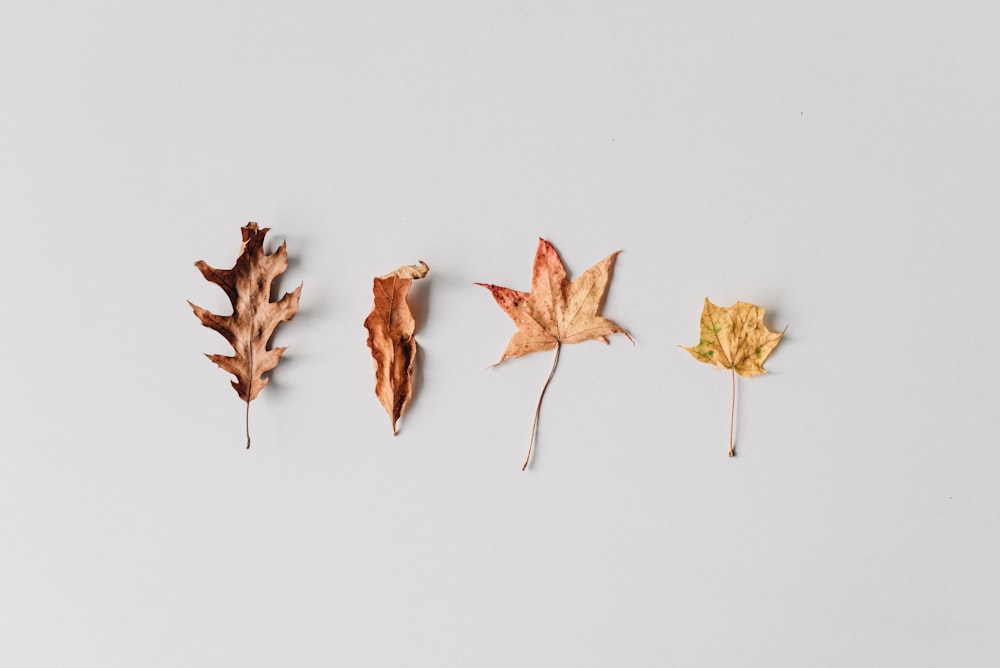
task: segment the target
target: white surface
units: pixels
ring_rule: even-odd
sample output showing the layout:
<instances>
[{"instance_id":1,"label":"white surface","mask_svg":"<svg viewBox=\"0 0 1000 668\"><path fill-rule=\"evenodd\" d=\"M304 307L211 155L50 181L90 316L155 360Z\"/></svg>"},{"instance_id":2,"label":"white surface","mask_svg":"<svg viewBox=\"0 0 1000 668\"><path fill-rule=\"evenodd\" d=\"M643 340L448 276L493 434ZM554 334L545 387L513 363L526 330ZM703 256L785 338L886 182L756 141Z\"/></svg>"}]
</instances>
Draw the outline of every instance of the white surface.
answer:
<instances>
[{"instance_id":1,"label":"white surface","mask_svg":"<svg viewBox=\"0 0 1000 668\"><path fill-rule=\"evenodd\" d=\"M990 342L998 330L999 12L992 3L496 3L67 3L5 3L0 30L0 192L6 296L0 471L0 665L13 666L986 666L1000 662L998 359ZM243 450L243 407L223 374L201 355L228 347L191 314L185 299L222 312L228 302L192 266L195 259L230 267L248 219L272 228L270 249L286 238L293 262L281 287L304 283L301 313L276 334L289 352L251 412L254 448ZM544 406L534 469L520 472L535 398L551 359L547 353L491 369L514 327L475 280L527 289L537 236L553 240L574 275L622 248L605 312L637 337L566 347ZM422 384L395 440L376 398L362 322L371 304L370 277L421 259L432 267L421 294ZM727 459L729 375L697 363L676 346L695 344L703 297L757 302L788 335L767 364L771 374L741 382L737 459Z\"/></svg>"}]
</instances>

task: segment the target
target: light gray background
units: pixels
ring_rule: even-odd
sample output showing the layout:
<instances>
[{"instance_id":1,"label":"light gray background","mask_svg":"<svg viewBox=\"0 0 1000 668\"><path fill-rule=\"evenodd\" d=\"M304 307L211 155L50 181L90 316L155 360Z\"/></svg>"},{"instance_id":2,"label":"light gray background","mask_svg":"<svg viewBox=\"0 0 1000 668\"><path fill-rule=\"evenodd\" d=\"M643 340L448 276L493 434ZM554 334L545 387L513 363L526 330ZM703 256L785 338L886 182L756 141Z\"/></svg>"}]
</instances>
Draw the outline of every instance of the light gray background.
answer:
<instances>
[{"instance_id":1,"label":"light gray background","mask_svg":"<svg viewBox=\"0 0 1000 668\"><path fill-rule=\"evenodd\" d=\"M4 370L0 393L0 664L14 666L989 666L1000 660L1000 505L998 499L997 231L1000 100L996 3L865 2L832 3L355 2L4 3L0 32L0 218L3 222ZM247 220L273 228L269 249L286 239L292 259L282 289L304 282L301 313L275 337L289 352L251 411L254 448L243 450L243 404L203 353L228 351L220 336L198 325L185 299L225 313L226 297L193 268L195 259L231 267ZM545 353L490 369L515 327L474 280L527 289L537 237L552 239L574 275L622 248L605 311L637 338L567 346L545 402L534 469L521 473L533 406L551 358ZM362 322L371 304L370 277L423 259L431 276L416 286L423 380L396 439L376 398ZM677 348L696 343L703 297L758 302L787 337L767 363L772 373L740 383L737 459L726 458L730 378Z\"/></svg>"}]
</instances>

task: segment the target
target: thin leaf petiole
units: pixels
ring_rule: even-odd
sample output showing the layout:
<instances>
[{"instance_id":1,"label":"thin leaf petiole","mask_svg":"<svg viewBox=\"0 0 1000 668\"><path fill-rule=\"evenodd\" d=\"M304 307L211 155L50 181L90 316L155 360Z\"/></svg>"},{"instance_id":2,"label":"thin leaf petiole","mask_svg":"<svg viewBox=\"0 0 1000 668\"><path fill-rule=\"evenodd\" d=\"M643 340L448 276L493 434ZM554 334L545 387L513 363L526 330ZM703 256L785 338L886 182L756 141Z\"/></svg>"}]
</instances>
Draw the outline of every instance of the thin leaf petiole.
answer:
<instances>
[{"instance_id":1,"label":"thin leaf petiole","mask_svg":"<svg viewBox=\"0 0 1000 668\"><path fill-rule=\"evenodd\" d=\"M731 394L732 398L731 409L731 419L729 437L729 457L735 457L733 437L735 413L735 406L736 386L735 369L732 369L732 390Z\"/></svg>"},{"instance_id":2,"label":"thin leaf petiole","mask_svg":"<svg viewBox=\"0 0 1000 668\"><path fill-rule=\"evenodd\" d=\"M561 342L557 342L553 362L548 376L544 384L536 404L528 451L526 459L522 467L522 471L526 470L532 455L532 447L535 439L535 435L539 416L541 403L548 386L554 374L559 358L561 347Z\"/></svg>"}]
</instances>

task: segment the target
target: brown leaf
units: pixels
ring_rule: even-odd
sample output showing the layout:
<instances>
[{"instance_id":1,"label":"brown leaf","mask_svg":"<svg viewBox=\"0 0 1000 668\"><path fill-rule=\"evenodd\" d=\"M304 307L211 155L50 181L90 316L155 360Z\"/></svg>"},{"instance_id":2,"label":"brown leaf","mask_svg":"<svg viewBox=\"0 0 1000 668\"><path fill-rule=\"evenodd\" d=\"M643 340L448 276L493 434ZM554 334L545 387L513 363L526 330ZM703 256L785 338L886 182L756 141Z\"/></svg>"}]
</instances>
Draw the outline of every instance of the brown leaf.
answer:
<instances>
[{"instance_id":1,"label":"brown leaf","mask_svg":"<svg viewBox=\"0 0 1000 668\"><path fill-rule=\"evenodd\" d=\"M421 260L419 265L403 266L393 272L374 279L373 287L374 301L373 307L364 324L369 333L367 344L374 358L376 385L375 392L390 418L393 434L397 433L396 425L412 395L412 380L418 343L414 340L415 322L406 300L413 280L423 278L430 268Z\"/></svg>"},{"instance_id":2,"label":"brown leaf","mask_svg":"<svg viewBox=\"0 0 1000 668\"><path fill-rule=\"evenodd\" d=\"M302 284L276 302L270 302L271 282L287 268L287 253L285 242L271 256L264 253L263 243L269 228L259 229L257 223L250 222L242 228L243 244L235 265L231 270L216 269L201 261L194 263L207 280L218 285L225 291L233 306L233 315L221 316L188 302L203 325L220 333L233 347L235 356L212 354L206 355L216 364L236 377L232 384L239 396L247 405L247 449L250 445L248 417L250 404L269 380L261 375L275 368L286 348L267 349L267 345L279 322L291 320L297 312Z\"/></svg>"},{"instance_id":3,"label":"brown leaf","mask_svg":"<svg viewBox=\"0 0 1000 668\"><path fill-rule=\"evenodd\" d=\"M614 333L623 333L631 342L631 337L626 330L600 315L612 268L618 252L613 253L570 282L565 268L555 248L544 239L539 239L534 262L531 293L526 293L491 284L477 283L490 291L497 302L518 327L497 364L511 357L518 357L534 352L556 348L553 364L537 403L527 457L522 470L526 468L530 460L533 441L542 399L557 365L561 345L589 340L597 340L607 344L607 336Z\"/></svg>"},{"instance_id":4,"label":"brown leaf","mask_svg":"<svg viewBox=\"0 0 1000 668\"><path fill-rule=\"evenodd\" d=\"M685 348L696 360L732 371L732 401L729 456L734 457L733 430L735 411L735 374L748 377L766 373L763 364L782 338L784 331L779 333L768 330L763 321L765 312L763 308L746 302L738 302L729 307L718 307L706 297L700 324L701 334L698 346Z\"/></svg>"}]
</instances>

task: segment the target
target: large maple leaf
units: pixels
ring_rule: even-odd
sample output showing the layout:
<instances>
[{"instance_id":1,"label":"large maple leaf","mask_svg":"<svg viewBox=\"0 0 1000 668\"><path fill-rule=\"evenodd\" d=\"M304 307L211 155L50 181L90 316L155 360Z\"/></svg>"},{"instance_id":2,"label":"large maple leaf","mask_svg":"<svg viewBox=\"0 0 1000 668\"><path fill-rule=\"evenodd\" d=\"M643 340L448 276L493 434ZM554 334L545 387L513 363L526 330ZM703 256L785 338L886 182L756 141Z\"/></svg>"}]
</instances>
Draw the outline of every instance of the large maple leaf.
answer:
<instances>
[{"instance_id":1,"label":"large maple leaf","mask_svg":"<svg viewBox=\"0 0 1000 668\"><path fill-rule=\"evenodd\" d=\"M763 363L780 341L785 332L771 332L764 324L764 309L751 303L738 302L729 307L718 307L706 297L700 323L700 340L697 346L684 348L698 361L731 371L732 385L731 419L729 441L729 456L734 457L733 431L735 412L736 375L750 377L766 373Z\"/></svg>"},{"instance_id":2,"label":"large maple leaf","mask_svg":"<svg viewBox=\"0 0 1000 668\"><path fill-rule=\"evenodd\" d=\"M203 261L194 263L207 280L220 286L231 300L233 315L225 316L215 314L188 301L194 312L204 325L220 333L234 349L234 356L207 354L208 358L236 378L232 385L241 399L246 402L247 449L250 447L249 420L249 406L269 380L262 375L276 367L286 347L268 349L267 345L277 325L281 322L291 320L297 312L302 284L276 302L270 302L271 282L287 269L287 250L284 241L274 254L267 255L263 249L264 239L270 228L259 229L257 223L250 222L242 228L242 245L240 254L233 268L227 270L213 268Z\"/></svg>"},{"instance_id":3,"label":"large maple leaf","mask_svg":"<svg viewBox=\"0 0 1000 668\"><path fill-rule=\"evenodd\" d=\"M590 268L571 282L562 261L553 245L544 239L539 239L533 269L531 293L527 293L492 284L477 283L490 291L496 301L518 327L518 331L513 335L497 365L508 359L555 348L553 363L536 405L528 451L522 470L526 469L530 461L542 398L551 380L558 362L561 345L595 339L607 344L609 334L620 333L632 340L628 332L610 320L600 315L617 251Z\"/></svg>"},{"instance_id":4,"label":"large maple leaf","mask_svg":"<svg viewBox=\"0 0 1000 668\"><path fill-rule=\"evenodd\" d=\"M419 265L402 266L393 272L374 279L373 286L374 301L372 310L363 324L369 332L367 344L371 351L375 365L376 385L376 394L389 416L394 436L397 432L396 425L412 396L412 384L417 348L414 336L415 322L406 299L414 279L424 278L430 269L422 260Z\"/></svg>"}]
</instances>

